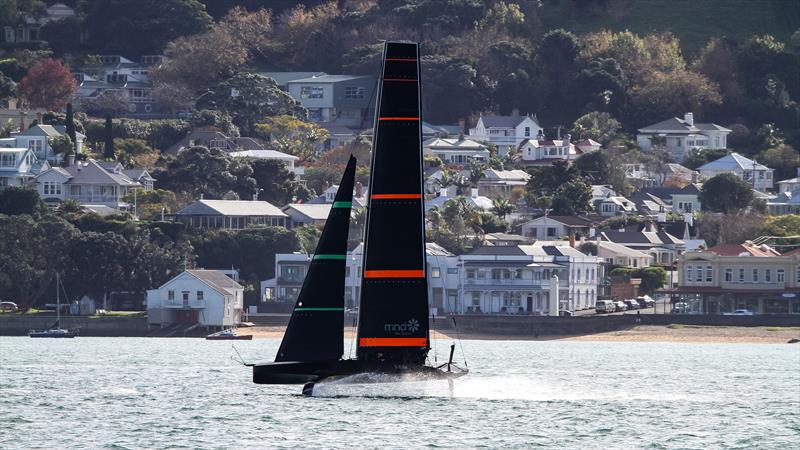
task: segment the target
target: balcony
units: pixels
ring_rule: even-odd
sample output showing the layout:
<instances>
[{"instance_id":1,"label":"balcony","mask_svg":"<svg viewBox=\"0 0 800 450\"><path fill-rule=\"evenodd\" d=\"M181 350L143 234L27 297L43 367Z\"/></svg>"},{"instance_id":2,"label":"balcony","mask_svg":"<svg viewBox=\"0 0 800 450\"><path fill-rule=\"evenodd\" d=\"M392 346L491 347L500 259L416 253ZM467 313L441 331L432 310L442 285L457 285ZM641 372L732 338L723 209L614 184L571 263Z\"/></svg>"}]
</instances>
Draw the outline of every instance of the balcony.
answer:
<instances>
[{"instance_id":1,"label":"balcony","mask_svg":"<svg viewBox=\"0 0 800 450\"><path fill-rule=\"evenodd\" d=\"M204 300L187 300L175 299L171 300L167 299L169 300L164 300L162 304L164 308L185 309L202 309L206 306Z\"/></svg>"},{"instance_id":2,"label":"balcony","mask_svg":"<svg viewBox=\"0 0 800 450\"><path fill-rule=\"evenodd\" d=\"M545 287L549 287L551 281L547 280L517 279L494 279L490 278L484 279L478 279L468 278L464 281L466 286L517 287L534 287L538 288Z\"/></svg>"}]
</instances>

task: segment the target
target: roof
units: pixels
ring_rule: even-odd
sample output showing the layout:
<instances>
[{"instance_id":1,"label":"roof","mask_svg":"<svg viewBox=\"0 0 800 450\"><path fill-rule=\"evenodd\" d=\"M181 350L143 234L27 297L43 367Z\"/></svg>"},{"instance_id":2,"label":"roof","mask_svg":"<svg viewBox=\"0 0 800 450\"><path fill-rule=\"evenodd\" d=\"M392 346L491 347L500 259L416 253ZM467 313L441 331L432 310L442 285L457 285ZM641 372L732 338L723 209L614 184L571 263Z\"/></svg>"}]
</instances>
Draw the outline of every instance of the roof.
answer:
<instances>
[{"instance_id":1,"label":"roof","mask_svg":"<svg viewBox=\"0 0 800 450\"><path fill-rule=\"evenodd\" d=\"M760 164L735 152L710 162L698 168L698 171L730 171L738 169L743 170L773 170L761 164Z\"/></svg>"},{"instance_id":2,"label":"roof","mask_svg":"<svg viewBox=\"0 0 800 450\"><path fill-rule=\"evenodd\" d=\"M191 204L176 212L175 215L211 215L234 216L267 216L288 217L285 213L275 206L265 201L224 200L213 200L201 199Z\"/></svg>"},{"instance_id":3,"label":"roof","mask_svg":"<svg viewBox=\"0 0 800 450\"><path fill-rule=\"evenodd\" d=\"M234 289L244 289L240 284L229 277L222 272L215 270L191 269L185 271L216 290L222 293L232 294Z\"/></svg>"},{"instance_id":4,"label":"roof","mask_svg":"<svg viewBox=\"0 0 800 450\"><path fill-rule=\"evenodd\" d=\"M562 224L568 227L587 227L592 225L593 223L591 220L577 216L540 216L526 223L526 224L543 218L547 218L553 220Z\"/></svg>"},{"instance_id":5,"label":"roof","mask_svg":"<svg viewBox=\"0 0 800 450\"><path fill-rule=\"evenodd\" d=\"M313 220L327 220L329 214L332 206L332 204L322 204L296 203L287 205L283 209L284 212L290 209L292 209Z\"/></svg>"},{"instance_id":6,"label":"roof","mask_svg":"<svg viewBox=\"0 0 800 450\"><path fill-rule=\"evenodd\" d=\"M438 244L429 241L426 245L426 254L432 256L447 256L445 257L456 256Z\"/></svg>"},{"instance_id":7,"label":"roof","mask_svg":"<svg viewBox=\"0 0 800 450\"><path fill-rule=\"evenodd\" d=\"M271 78L276 81L279 86L284 86L291 81L313 77L317 77L327 75L325 72L258 72L258 76L259 75L266 77Z\"/></svg>"},{"instance_id":8,"label":"roof","mask_svg":"<svg viewBox=\"0 0 800 450\"><path fill-rule=\"evenodd\" d=\"M645 231L607 231L600 233L604 240L624 244L650 244L654 245L671 244L683 244L683 241L674 236L664 231L649 232Z\"/></svg>"},{"instance_id":9,"label":"roof","mask_svg":"<svg viewBox=\"0 0 800 450\"><path fill-rule=\"evenodd\" d=\"M286 83L335 83L339 82L359 80L364 79L369 79L373 77L366 75L332 75L326 74L319 76L314 76L298 79L292 80Z\"/></svg>"},{"instance_id":10,"label":"roof","mask_svg":"<svg viewBox=\"0 0 800 450\"><path fill-rule=\"evenodd\" d=\"M93 159L77 163L73 165L65 167L54 167L38 175L37 178L51 171L54 171L68 178L67 183L74 184L114 184L127 187L136 186L141 186L138 182L129 178L126 174L110 172Z\"/></svg>"},{"instance_id":11,"label":"roof","mask_svg":"<svg viewBox=\"0 0 800 450\"><path fill-rule=\"evenodd\" d=\"M518 181L523 181L527 182L531 177L531 175L525 171L521 170L504 170L488 169L484 172L486 180Z\"/></svg>"},{"instance_id":12,"label":"roof","mask_svg":"<svg viewBox=\"0 0 800 450\"><path fill-rule=\"evenodd\" d=\"M490 241L494 240L507 241L519 241L524 242L532 239L521 235L504 233L499 232L497 233L489 233L485 234L485 240Z\"/></svg>"},{"instance_id":13,"label":"roof","mask_svg":"<svg viewBox=\"0 0 800 450\"><path fill-rule=\"evenodd\" d=\"M268 159L289 160L296 161L300 159L293 155L274 150L245 150L241 151L230 152L229 155L235 157L248 157L256 159Z\"/></svg>"},{"instance_id":14,"label":"roof","mask_svg":"<svg viewBox=\"0 0 800 450\"><path fill-rule=\"evenodd\" d=\"M480 246L482 247L477 247L468 255L487 255L510 256L524 256L527 254L518 246Z\"/></svg>"},{"instance_id":15,"label":"roof","mask_svg":"<svg viewBox=\"0 0 800 450\"><path fill-rule=\"evenodd\" d=\"M794 178L788 179L777 182L776 184L793 184L800 183L800 177L796 177Z\"/></svg>"},{"instance_id":16,"label":"roof","mask_svg":"<svg viewBox=\"0 0 800 450\"><path fill-rule=\"evenodd\" d=\"M433 138L423 143L423 147L432 149L433 150L465 150L484 151L488 151L484 145L474 140L462 138Z\"/></svg>"},{"instance_id":17,"label":"roof","mask_svg":"<svg viewBox=\"0 0 800 450\"><path fill-rule=\"evenodd\" d=\"M543 245L535 243L531 245L520 245L519 247L525 254L533 256L556 256L579 257L585 257L587 255L568 245Z\"/></svg>"},{"instance_id":18,"label":"roof","mask_svg":"<svg viewBox=\"0 0 800 450\"><path fill-rule=\"evenodd\" d=\"M535 122L537 122L535 119L529 116L496 116L493 115L489 116L481 116L480 118L482 121L485 128L514 128L524 121L524 120L529 118Z\"/></svg>"},{"instance_id":19,"label":"roof","mask_svg":"<svg viewBox=\"0 0 800 450\"><path fill-rule=\"evenodd\" d=\"M62 135L56 128L51 125L44 125L39 124L32 126L15 135L18 136L38 136L57 137Z\"/></svg>"},{"instance_id":20,"label":"roof","mask_svg":"<svg viewBox=\"0 0 800 450\"><path fill-rule=\"evenodd\" d=\"M624 245L613 242L607 241L599 241L595 244L600 248L603 248L615 253L631 257L638 258L650 258L651 255L628 247Z\"/></svg>"},{"instance_id":21,"label":"roof","mask_svg":"<svg viewBox=\"0 0 800 450\"><path fill-rule=\"evenodd\" d=\"M703 130L708 130L725 131L730 132L731 130L712 123L694 123L694 125L690 125L683 119L675 117L656 123L649 125L638 130L640 132L656 132L663 131L681 133L691 133Z\"/></svg>"},{"instance_id":22,"label":"roof","mask_svg":"<svg viewBox=\"0 0 800 450\"><path fill-rule=\"evenodd\" d=\"M746 242L742 244L720 244L710 248L706 251L722 256L743 256L768 257L781 256L778 252L766 245L758 246L753 245Z\"/></svg>"}]
</instances>

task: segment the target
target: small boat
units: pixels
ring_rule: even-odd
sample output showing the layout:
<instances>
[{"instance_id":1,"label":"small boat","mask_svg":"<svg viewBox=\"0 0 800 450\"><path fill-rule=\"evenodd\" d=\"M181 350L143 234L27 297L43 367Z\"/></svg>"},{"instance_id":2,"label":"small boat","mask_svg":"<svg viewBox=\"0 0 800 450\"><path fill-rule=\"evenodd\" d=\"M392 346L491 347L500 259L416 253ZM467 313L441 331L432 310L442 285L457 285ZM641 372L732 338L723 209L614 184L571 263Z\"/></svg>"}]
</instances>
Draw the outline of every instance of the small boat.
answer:
<instances>
[{"instance_id":1,"label":"small boat","mask_svg":"<svg viewBox=\"0 0 800 450\"><path fill-rule=\"evenodd\" d=\"M418 44L389 42L384 47L382 74L378 92L370 180L370 196L365 229L362 281L359 302L355 359L343 359L344 284L348 234L356 160L351 155L274 362L245 364L253 367L253 382L259 384L304 384L303 395L312 395L315 383L327 380L361 383L413 380L448 380L452 388L452 380L467 374L468 370L452 364L455 345L450 346L450 360L444 364L430 364L427 353L431 350L425 249L420 97Z\"/></svg>"},{"instance_id":2,"label":"small boat","mask_svg":"<svg viewBox=\"0 0 800 450\"><path fill-rule=\"evenodd\" d=\"M60 312L60 291L63 287L60 283L59 275L56 272L57 307L56 305L57 320L51 327L45 330L29 330L28 335L32 338L73 338L78 336L78 329L71 330L60 328L60 319L61 321Z\"/></svg>"},{"instance_id":3,"label":"small boat","mask_svg":"<svg viewBox=\"0 0 800 450\"><path fill-rule=\"evenodd\" d=\"M232 329L224 330L214 333L210 334L205 337L206 340L252 340L253 335L239 335L236 331Z\"/></svg>"}]
</instances>

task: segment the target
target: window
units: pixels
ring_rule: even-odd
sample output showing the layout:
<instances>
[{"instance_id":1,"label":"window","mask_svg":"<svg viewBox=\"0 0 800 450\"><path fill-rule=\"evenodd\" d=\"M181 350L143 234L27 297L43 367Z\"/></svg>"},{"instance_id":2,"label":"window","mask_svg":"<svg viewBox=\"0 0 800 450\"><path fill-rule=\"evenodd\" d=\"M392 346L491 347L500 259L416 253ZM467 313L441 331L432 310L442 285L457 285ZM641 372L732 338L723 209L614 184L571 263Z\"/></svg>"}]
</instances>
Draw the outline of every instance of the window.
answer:
<instances>
[{"instance_id":1,"label":"window","mask_svg":"<svg viewBox=\"0 0 800 450\"><path fill-rule=\"evenodd\" d=\"M4 154L0 154L0 166L5 167L15 167L16 165L16 154L12 153L2 153Z\"/></svg>"},{"instance_id":2,"label":"window","mask_svg":"<svg viewBox=\"0 0 800 450\"><path fill-rule=\"evenodd\" d=\"M780 283L784 283L785 281L785 270L783 269L777 269L776 274L776 281Z\"/></svg>"},{"instance_id":3,"label":"window","mask_svg":"<svg viewBox=\"0 0 800 450\"><path fill-rule=\"evenodd\" d=\"M703 280L703 270L702 266L697 266L696 269L696 281L698 282L702 282Z\"/></svg>"},{"instance_id":4,"label":"window","mask_svg":"<svg viewBox=\"0 0 800 450\"><path fill-rule=\"evenodd\" d=\"M480 293L478 292L473 292L472 295L472 305L475 306L479 306L480 304Z\"/></svg>"},{"instance_id":5,"label":"window","mask_svg":"<svg viewBox=\"0 0 800 450\"><path fill-rule=\"evenodd\" d=\"M174 300L175 298L175 291L173 290L169 290L168 293L168 300Z\"/></svg>"},{"instance_id":6,"label":"window","mask_svg":"<svg viewBox=\"0 0 800 450\"><path fill-rule=\"evenodd\" d=\"M745 269L741 268L739 269L738 280L741 284L742 283L745 281Z\"/></svg>"},{"instance_id":7,"label":"window","mask_svg":"<svg viewBox=\"0 0 800 450\"><path fill-rule=\"evenodd\" d=\"M323 87L306 86L302 86L300 94L302 99L323 99Z\"/></svg>"},{"instance_id":8,"label":"window","mask_svg":"<svg viewBox=\"0 0 800 450\"><path fill-rule=\"evenodd\" d=\"M447 274L458 274L458 268L447 268Z\"/></svg>"},{"instance_id":9,"label":"window","mask_svg":"<svg viewBox=\"0 0 800 450\"><path fill-rule=\"evenodd\" d=\"M441 275L440 268L438 267L432 267L431 270L431 277L434 278L439 278Z\"/></svg>"},{"instance_id":10,"label":"window","mask_svg":"<svg viewBox=\"0 0 800 450\"><path fill-rule=\"evenodd\" d=\"M548 227L547 230L547 236L549 237L553 237L557 235L556 230L556 228L550 227Z\"/></svg>"},{"instance_id":11,"label":"window","mask_svg":"<svg viewBox=\"0 0 800 450\"><path fill-rule=\"evenodd\" d=\"M733 272L731 268L726 268L725 271L725 281L728 282L732 282L733 278Z\"/></svg>"},{"instance_id":12,"label":"window","mask_svg":"<svg viewBox=\"0 0 800 450\"><path fill-rule=\"evenodd\" d=\"M347 86L345 89L345 99L363 99L365 96L365 88L360 86L359 87L351 86Z\"/></svg>"},{"instance_id":13,"label":"window","mask_svg":"<svg viewBox=\"0 0 800 450\"><path fill-rule=\"evenodd\" d=\"M45 195L61 195L61 184L57 182L43 182L43 191Z\"/></svg>"},{"instance_id":14,"label":"window","mask_svg":"<svg viewBox=\"0 0 800 450\"><path fill-rule=\"evenodd\" d=\"M200 301L204 300L204 291L196 291L196 298L199 302Z\"/></svg>"},{"instance_id":15,"label":"window","mask_svg":"<svg viewBox=\"0 0 800 450\"><path fill-rule=\"evenodd\" d=\"M758 282L759 278L759 273L758 269L753 269L752 272L752 281L754 282Z\"/></svg>"},{"instance_id":16,"label":"window","mask_svg":"<svg viewBox=\"0 0 800 450\"><path fill-rule=\"evenodd\" d=\"M796 270L796 280L799 284L800 282L800 265Z\"/></svg>"},{"instance_id":17,"label":"window","mask_svg":"<svg viewBox=\"0 0 800 450\"><path fill-rule=\"evenodd\" d=\"M765 282L769 283L769 282L773 281L771 279L771 269L765 269Z\"/></svg>"},{"instance_id":18,"label":"window","mask_svg":"<svg viewBox=\"0 0 800 450\"><path fill-rule=\"evenodd\" d=\"M530 127L525 127L524 132L524 136L526 137L530 137Z\"/></svg>"},{"instance_id":19,"label":"window","mask_svg":"<svg viewBox=\"0 0 800 450\"><path fill-rule=\"evenodd\" d=\"M689 265L687 265L685 269L686 275L686 280L687 282L691 282L693 279L693 266Z\"/></svg>"},{"instance_id":20,"label":"window","mask_svg":"<svg viewBox=\"0 0 800 450\"><path fill-rule=\"evenodd\" d=\"M705 281L708 282L712 282L713 280L713 270L711 266L706 266L706 274Z\"/></svg>"}]
</instances>

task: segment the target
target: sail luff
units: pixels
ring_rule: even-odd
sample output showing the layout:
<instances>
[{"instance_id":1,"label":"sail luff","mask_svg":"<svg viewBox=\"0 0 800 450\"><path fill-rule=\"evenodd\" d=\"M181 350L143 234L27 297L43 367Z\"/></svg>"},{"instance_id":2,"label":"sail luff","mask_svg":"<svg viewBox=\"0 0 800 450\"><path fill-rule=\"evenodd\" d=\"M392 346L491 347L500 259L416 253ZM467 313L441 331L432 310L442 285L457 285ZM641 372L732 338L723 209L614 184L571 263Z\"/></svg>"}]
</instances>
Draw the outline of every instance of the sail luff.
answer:
<instances>
[{"instance_id":1,"label":"sail luff","mask_svg":"<svg viewBox=\"0 0 800 450\"><path fill-rule=\"evenodd\" d=\"M356 160L351 156L344 173L321 236L310 264L277 355L275 361L334 361L340 359L343 353L344 295L344 285L347 257L347 244L354 183Z\"/></svg>"}]
</instances>

